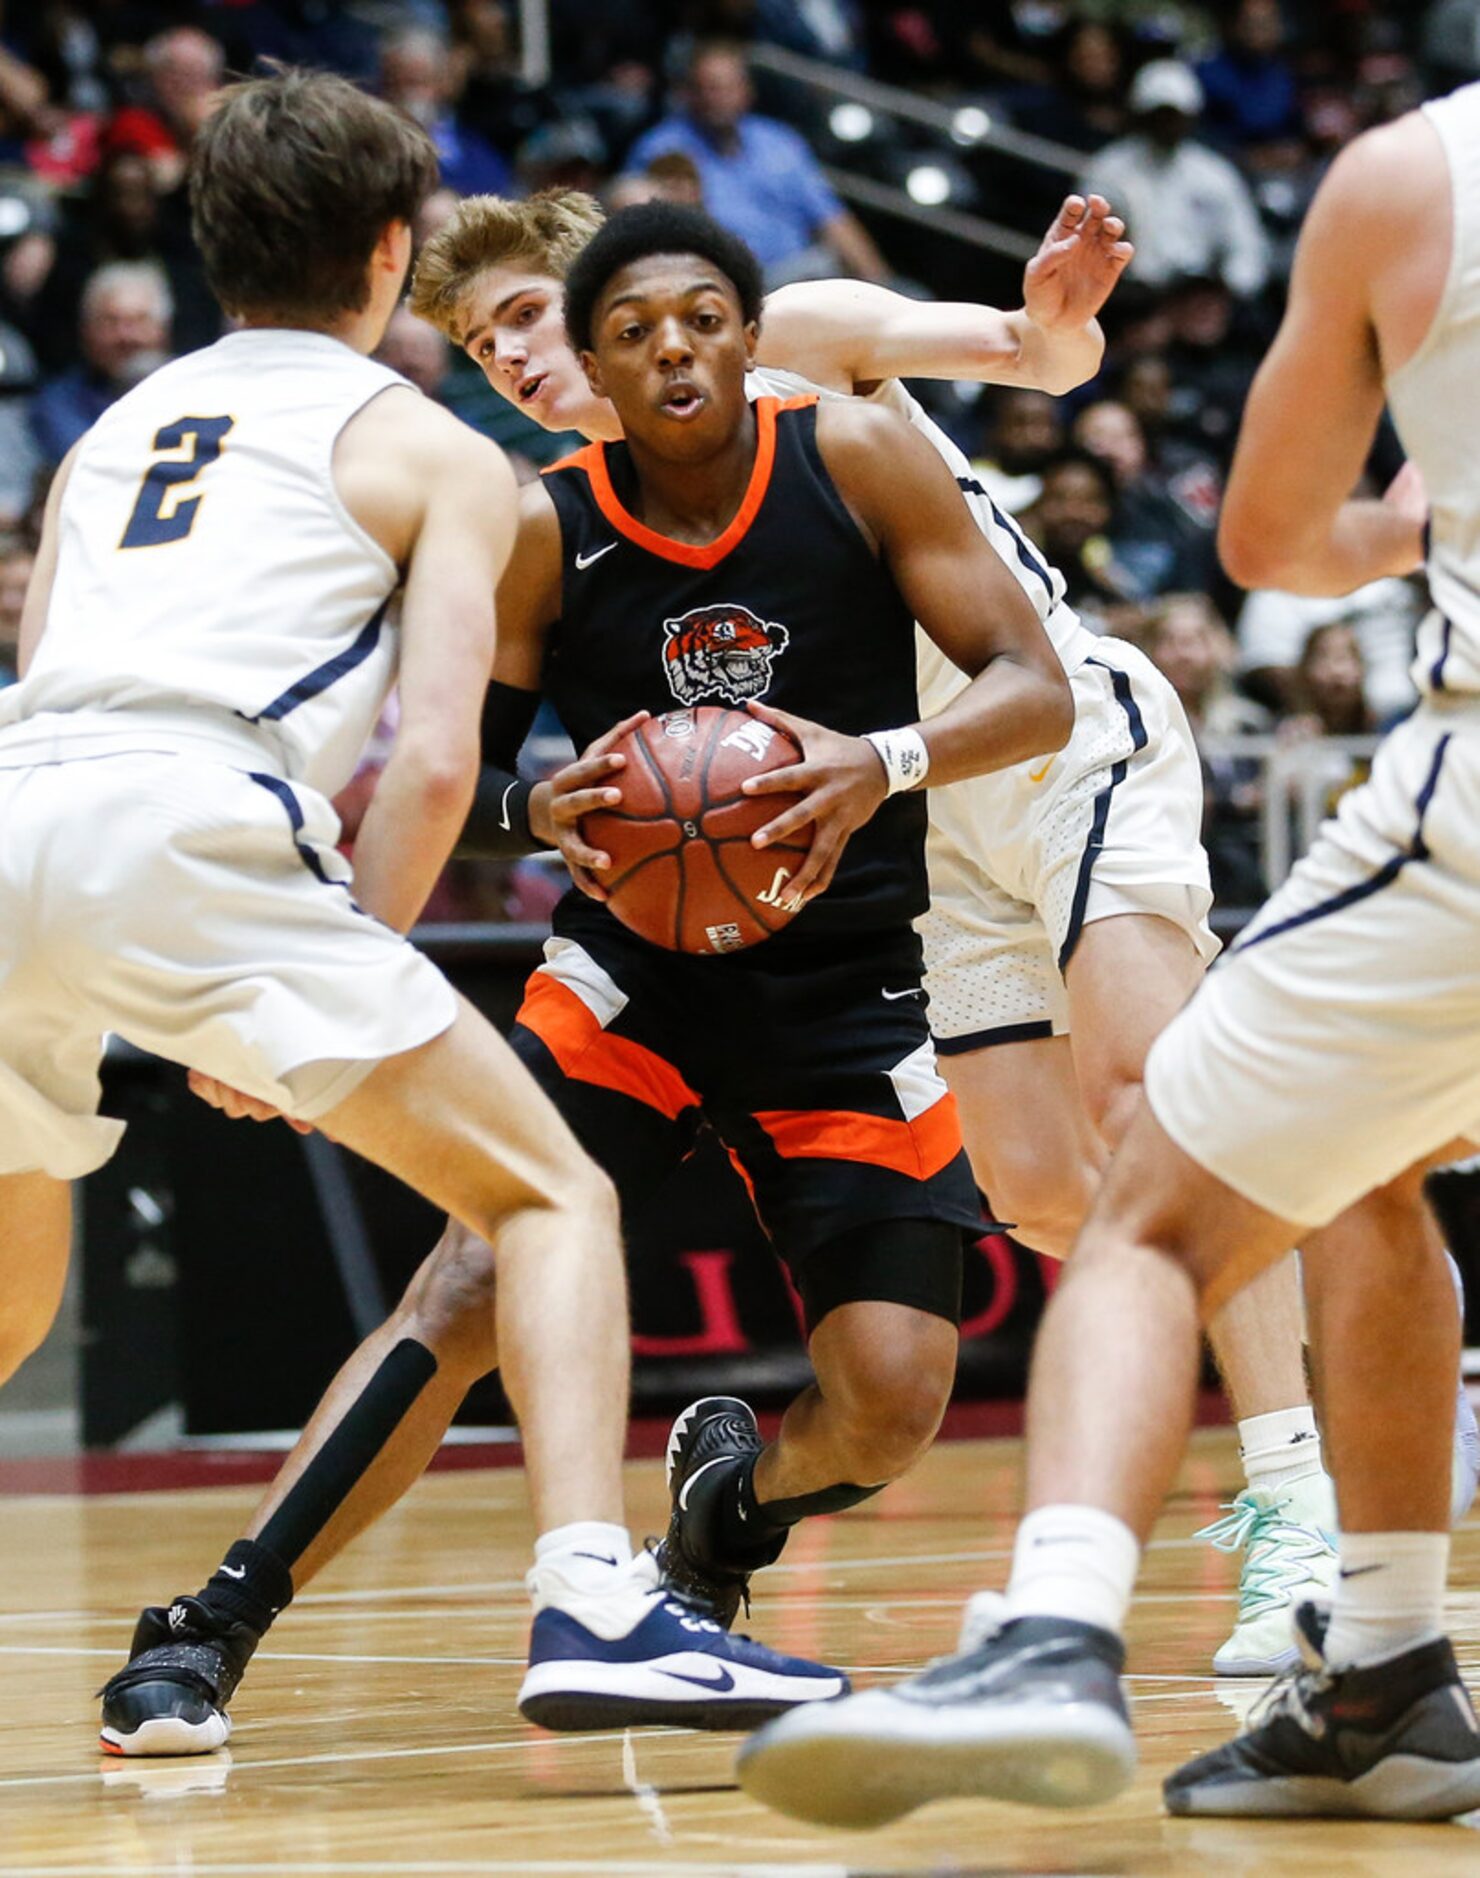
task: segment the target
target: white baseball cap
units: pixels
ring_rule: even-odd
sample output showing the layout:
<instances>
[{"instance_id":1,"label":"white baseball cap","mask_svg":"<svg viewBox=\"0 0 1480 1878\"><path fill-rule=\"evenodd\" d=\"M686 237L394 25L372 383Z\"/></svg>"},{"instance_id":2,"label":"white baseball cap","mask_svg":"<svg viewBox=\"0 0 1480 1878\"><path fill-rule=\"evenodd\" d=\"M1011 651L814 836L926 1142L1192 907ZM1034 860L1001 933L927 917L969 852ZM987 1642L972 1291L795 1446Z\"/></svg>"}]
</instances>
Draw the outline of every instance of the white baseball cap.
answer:
<instances>
[{"instance_id":1,"label":"white baseball cap","mask_svg":"<svg viewBox=\"0 0 1480 1878\"><path fill-rule=\"evenodd\" d=\"M1191 67L1176 59L1158 59L1148 63L1137 72L1130 88L1129 103L1133 113L1144 114L1160 109L1170 109L1190 117L1200 115L1204 104L1204 93L1199 80Z\"/></svg>"}]
</instances>

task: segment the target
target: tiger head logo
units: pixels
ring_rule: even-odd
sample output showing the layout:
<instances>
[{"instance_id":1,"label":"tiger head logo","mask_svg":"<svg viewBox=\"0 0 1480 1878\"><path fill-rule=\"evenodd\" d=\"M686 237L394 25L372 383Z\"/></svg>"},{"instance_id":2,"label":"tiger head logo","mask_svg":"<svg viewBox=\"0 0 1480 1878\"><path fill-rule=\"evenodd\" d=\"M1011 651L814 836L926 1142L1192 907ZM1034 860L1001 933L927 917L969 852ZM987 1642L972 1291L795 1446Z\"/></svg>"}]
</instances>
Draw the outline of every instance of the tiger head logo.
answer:
<instances>
[{"instance_id":1,"label":"tiger head logo","mask_svg":"<svg viewBox=\"0 0 1480 1878\"><path fill-rule=\"evenodd\" d=\"M679 617L665 620L664 663L670 689L681 705L693 705L715 696L737 705L764 693L770 684L773 659L786 649L790 637L785 626L763 620L741 604L724 604L694 608Z\"/></svg>"}]
</instances>

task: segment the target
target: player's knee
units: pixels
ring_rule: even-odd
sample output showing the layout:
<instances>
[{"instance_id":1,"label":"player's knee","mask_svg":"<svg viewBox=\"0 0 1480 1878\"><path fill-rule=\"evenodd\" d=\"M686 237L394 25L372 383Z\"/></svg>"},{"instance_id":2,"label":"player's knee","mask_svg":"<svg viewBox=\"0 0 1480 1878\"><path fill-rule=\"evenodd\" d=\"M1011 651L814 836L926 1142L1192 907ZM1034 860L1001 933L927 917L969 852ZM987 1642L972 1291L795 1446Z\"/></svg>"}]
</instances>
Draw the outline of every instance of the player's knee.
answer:
<instances>
[{"instance_id":1,"label":"player's knee","mask_svg":"<svg viewBox=\"0 0 1480 1878\"><path fill-rule=\"evenodd\" d=\"M1102 1142L1112 1152L1124 1137L1141 1104L1144 1090L1141 1077L1117 1066L1109 1066L1103 1073L1086 1078L1082 1090L1082 1098L1089 1121Z\"/></svg>"},{"instance_id":2,"label":"player's knee","mask_svg":"<svg viewBox=\"0 0 1480 1878\"><path fill-rule=\"evenodd\" d=\"M1094 1195L1098 1177L1095 1168L1075 1155L1062 1162L1029 1152L999 1157L992 1173L987 1195L995 1217L1010 1224L1014 1238L1031 1249L1060 1259L1068 1256Z\"/></svg>"},{"instance_id":3,"label":"player's knee","mask_svg":"<svg viewBox=\"0 0 1480 1878\"><path fill-rule=\"evenodd\" d=\"M495 1258L490 1245L453 1221L419 1275L407 1300L405 1331L433 1351L440 1365L457 1367L473 1380L497 1367Z\"/></svg>"},{"instance_id":4,"label":"player's knee","mask_svg":"<svg viewBox=\"0 0 1480 1878\"><path fill-rule=\"evenodd\" d=\"M905 1349L893 1360L871 1363L869 1373L844 1392L839 1407L839 1442L844 1451L848 1478L860 1485L875 1485L903 1474L928 1450L939 1429L954 1381L954 1360L933 1359Z\"/></svg>"}]
</instances>

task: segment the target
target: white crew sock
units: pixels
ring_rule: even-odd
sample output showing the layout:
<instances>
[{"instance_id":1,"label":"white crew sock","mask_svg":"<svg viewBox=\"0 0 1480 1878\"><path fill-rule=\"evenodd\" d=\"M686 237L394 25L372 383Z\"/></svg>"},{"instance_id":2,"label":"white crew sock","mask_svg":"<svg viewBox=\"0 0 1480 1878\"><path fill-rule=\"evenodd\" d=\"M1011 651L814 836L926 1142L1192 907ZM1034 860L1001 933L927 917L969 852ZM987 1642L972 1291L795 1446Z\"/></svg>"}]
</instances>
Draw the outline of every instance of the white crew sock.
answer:
<instances>
[{"instance_id":1,"label":"white crew sock","mask_svg":"<svg viewBox=\"0 0 1480 1878\"><path fill-rule=\"evenodd\" d=\"M1308 1405L1242 1419L1237 1425L1241 1461L1248 1486L1275 1490L1322 1473L1322 1449L1313 1409Z\"/></svg>"},{"instance_id":2,"label":"white crew sock","mask_svg":"<svg viewBox=\"0 0 1480 1878\"><path fill-rule=\"evenodd\" d=\"M1339 1543L1340 1572L1335 1589L1332 1616L1324 1647L1326 1662L1334 1668L1366 1666L1433 1640L1442 1634L1442 1601L1446 1581L1450 1540L1448 1533L1410 1532L1342 1534Z\"/></svg>"},{"instance_id":3,"label":"white crew sock","mask_svg":"<svg viewBox=\"0 0 1480 1878\"><path fill-rule=\"evenodd\" d=\"M604 1522L582 1520L548 1531L535 1540L535 1563L525 1578L536 1612L549 1608L563 1610L596 1634L608 1640L625 1635L650 1611L654 1588L653 1578L633 1561L629 1534L624 1527Z\"/></svg>"},{"instance_id":4,"label":"white crew sock","mask_svg":"<svg viewBox=\"0 0 1480 1878\"><path fill-rule=\"evenodd\" d=\"M1120 1635L1138 1566L1140 1545L1123 1521L1100 1509L1084 1505L1062 1504L1041 1507L1027 1514L1019 1526L1007 1594L1007 1617L1052 1616L1071 1618Z\"/></svg>"}]
</instances>

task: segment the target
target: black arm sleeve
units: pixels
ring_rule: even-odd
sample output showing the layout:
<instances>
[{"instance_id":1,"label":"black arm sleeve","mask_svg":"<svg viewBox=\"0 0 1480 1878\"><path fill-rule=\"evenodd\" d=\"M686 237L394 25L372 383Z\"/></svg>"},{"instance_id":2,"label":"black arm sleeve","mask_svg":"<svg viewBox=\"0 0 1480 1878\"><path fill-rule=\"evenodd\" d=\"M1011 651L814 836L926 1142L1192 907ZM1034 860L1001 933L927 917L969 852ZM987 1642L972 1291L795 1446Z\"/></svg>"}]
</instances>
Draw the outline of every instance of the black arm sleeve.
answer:
<instances>
[{"instance_id":1,"label":"black arm sleeve","mask_svg":"<svg viewBox=\"0 0 1480 1878\"><path fill-rule=\"evenodd\" d=\"M481 723L482 765L472 806L455 851L458 858L511 858L539 851L546 846L530 830L528 805L532 786L515 773L519 752L534 721L541 694L492 681L486 694Z\"/></svg>"}]
</instances>

